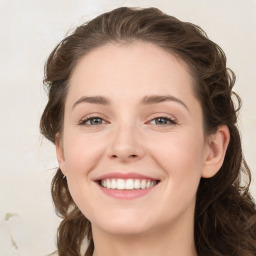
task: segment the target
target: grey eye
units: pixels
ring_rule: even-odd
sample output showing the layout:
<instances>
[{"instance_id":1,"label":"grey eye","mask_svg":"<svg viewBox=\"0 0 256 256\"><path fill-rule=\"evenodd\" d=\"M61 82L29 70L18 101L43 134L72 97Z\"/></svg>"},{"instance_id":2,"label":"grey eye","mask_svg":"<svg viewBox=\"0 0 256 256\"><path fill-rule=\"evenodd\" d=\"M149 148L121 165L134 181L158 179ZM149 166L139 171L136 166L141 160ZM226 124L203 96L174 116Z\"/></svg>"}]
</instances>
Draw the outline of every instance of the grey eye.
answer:
<instances>
[{"instance_id":1,"label":"grey eye","mask_svg":"<svg viewBox=\"0 0 256 256\"><path fill-rule=\"evenodd\" d=\"M155 119L157 124L161 124L160 125L169 123L169 120L166 118L157 118Z\"/></svg>"},{"instance_id":2,"label":"grey eye","mask_svg":"<svg viewBox=\"0 0 256 256\"><path fill-rule=\"evenodd\" d=\"M89 120L91 125L97 125L102 124L102 121L104 121L100 118L92 118Z\"/></svg>"},{"instance_id":3,"label":"grey eye","mask_svg":"<svg viewBox=\"0 0 256 256\"><path fill-rule=\"evenodd\" d=\"M159 117L152 119L151 123L153 120L156 125L160 125L161 127L161 125L176 124L176 122L170 118L168 117Z\"/></svg>"},{"instance_id":4,"label":"grey eye","mask_svg":"<svg viewBox=\"0 0 256 256\"><path fill-rule=\"evenodd\" d=\"M102 118L98 117L92 117L88 118L84 120L79 124L83 125L87 125L91 126L89 125L93 126L100 125L104 123L104 120Z\"/></svg>"}]
</instances>

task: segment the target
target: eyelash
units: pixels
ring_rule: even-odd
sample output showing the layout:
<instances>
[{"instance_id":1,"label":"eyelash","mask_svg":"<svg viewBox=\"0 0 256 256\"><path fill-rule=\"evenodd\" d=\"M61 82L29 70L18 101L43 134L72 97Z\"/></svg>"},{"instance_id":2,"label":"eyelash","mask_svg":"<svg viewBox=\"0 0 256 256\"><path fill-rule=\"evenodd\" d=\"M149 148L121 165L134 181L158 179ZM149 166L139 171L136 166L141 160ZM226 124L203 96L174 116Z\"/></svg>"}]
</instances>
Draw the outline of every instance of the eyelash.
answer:
<instances>
[{"instance_id":1,"label":"eyelash","mask_svg":"<svg viewBox=\"0 0 256 256\"><path fill-rule=\"evenodd\" d=\"M98 116L91 116L87 118L84 120L80 120L82 121L78 124L80 125L93 126L98 126L96 125L89 124L91 125L86 124L86 122L87 122L94 119L99 119L104 120L104 119Z\"/></svg>"},{"instance_id":2,"label":"eyelash","mask_svg":"<svg viewBox=\"0 0 256 256\"><path fill-rule=\"evenodd\" d=\"M150 122L154 120L160 119L164 119L166 121L170 123L168 124L163 124L158 126L174 125L178 124L177 123L175 119L165 116L158 116L160 117L156 117L150 120ZM96 119L104 120L104 119L98 116L91 116L85 119L86 120L81 120L81 122L79 122L79 125L92 126L97 126L103 124L105 123L103 123L94 125L92 124L86 124L87 122L91 120Z\"/></svg>"},{"instance_id":3,"label":"eyelash","mask_svg":"<svg viewBox=\"0 0 256 256\"><path fill-rule=\"evenodd\" d=\"M151 122L152 120L163 119L168 121L169 122L169 125L175 125L177 124L176 120L172 118L165 116L158 116L160 117L156 117L149 121ZM164 124L162 125L159 126L163 126L168 125L168 124Z\"/></svg>"}]
</instances>

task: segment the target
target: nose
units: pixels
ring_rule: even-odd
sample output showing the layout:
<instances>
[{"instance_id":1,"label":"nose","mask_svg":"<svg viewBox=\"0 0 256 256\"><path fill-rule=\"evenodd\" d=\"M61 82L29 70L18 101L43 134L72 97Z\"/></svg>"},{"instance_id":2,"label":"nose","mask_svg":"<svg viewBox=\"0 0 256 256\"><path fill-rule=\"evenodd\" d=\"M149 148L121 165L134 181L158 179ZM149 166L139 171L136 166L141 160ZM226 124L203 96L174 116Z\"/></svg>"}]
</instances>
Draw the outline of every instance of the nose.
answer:
<instances>
[{"instance_id":1,"label":"nose","mask_svg":"<svg viewBox=\"0 0 256 256\"><path fill-rule=\"evenodd\" d=\"M141 159L144 155L144 149L142 141L142 137L139 135L138 130L134 127L136 126L128 125L123 125L122 127L118 127L113 133L111 137L110 142L108 149L108 155L110 158L119 160L124 162L135 161Z\"/></svg>"}]
</instances>

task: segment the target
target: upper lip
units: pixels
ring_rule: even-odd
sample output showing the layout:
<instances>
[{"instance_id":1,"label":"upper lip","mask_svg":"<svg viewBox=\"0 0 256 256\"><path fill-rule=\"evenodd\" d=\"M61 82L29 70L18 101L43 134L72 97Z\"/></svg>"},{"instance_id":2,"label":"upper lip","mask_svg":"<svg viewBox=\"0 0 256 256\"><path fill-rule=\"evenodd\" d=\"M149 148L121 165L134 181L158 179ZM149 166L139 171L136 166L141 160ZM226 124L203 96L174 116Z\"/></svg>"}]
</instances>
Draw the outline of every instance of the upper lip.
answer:
<instances>
[{"instance_id":1,"label":"upper lip","mask_svg":"<svg viewBox=\"0 0 256 256\"><path fill-rule=\"evenodd\" d=\"M126 173L115 172L111 172L100 176L95 179L95 181L97 181L101 180L114 178L127 179L146 179L155 180L159 180L159 179L152 177L144 175L137 173L132 172Z\"/></svg>"}]
</instances>

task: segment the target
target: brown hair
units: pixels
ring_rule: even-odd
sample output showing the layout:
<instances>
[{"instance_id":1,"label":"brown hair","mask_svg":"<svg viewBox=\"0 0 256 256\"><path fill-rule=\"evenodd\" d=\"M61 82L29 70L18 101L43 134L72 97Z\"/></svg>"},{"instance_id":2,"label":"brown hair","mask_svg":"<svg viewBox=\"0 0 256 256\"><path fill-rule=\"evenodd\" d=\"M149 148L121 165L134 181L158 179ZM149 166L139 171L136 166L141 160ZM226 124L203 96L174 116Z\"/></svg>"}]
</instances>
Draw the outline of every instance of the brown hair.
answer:
<instances>
[{"instance_id":1,"label":"brown hair","mask_svg":"<svg viewBox=\"0 0 256 256\"><path fill-rule=\"evenodd\" d=\"M228 125L231 137L223 165L219 171L214 177L207 179L202 178L198 189L195 216L195 242L198 256L220 256L225 255L242 256L256 256L256 212L255 205L248 191L251 179L250 171L243 157L239 132L236 126L237 118L237 112L240 108L241 102L239 96L232 91L235 80L235 74L226 67L226 58L224 53L218 45L208 39L204 31L196 25L187 22L183 22L154 8L141 9L122 7L101 15L89 22L78 27L75 31L60 42L50 55L45 67L45 84L49 93L49 100L42 116L40 126L42 134L55 144L55 135L62 132L65 99L68 91L69 79L78 60L91 50L110 42L119 43L130 43L136 40L152 43L180 57L186 62L195 81L195 95L200 101L203 110L204 120L204 129L206 134L214 133L219 125ZM64 256L74 256L81 255L80 251L83 240L87 238L89 242L86 256L92 255L94 247L90 222L80 211L75 204L69 192L66 179L65 180L59 168L52 182L52 195L57 214L63 218L58 230L57 246L59 255ZM242 172L247 179L246 185L242 185L241 177ZM232 99L236 99L237 107Z\"/></svg>"}]
</instances>

